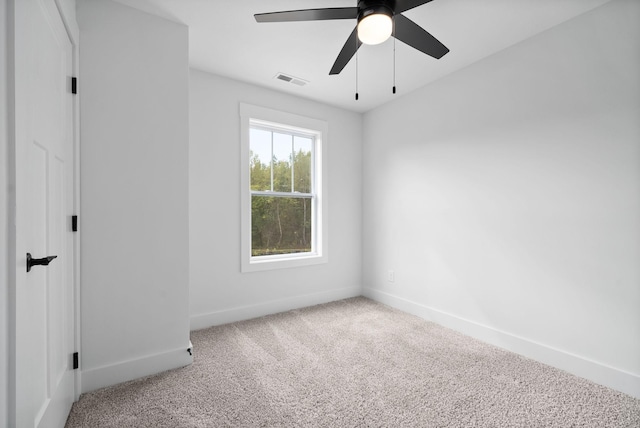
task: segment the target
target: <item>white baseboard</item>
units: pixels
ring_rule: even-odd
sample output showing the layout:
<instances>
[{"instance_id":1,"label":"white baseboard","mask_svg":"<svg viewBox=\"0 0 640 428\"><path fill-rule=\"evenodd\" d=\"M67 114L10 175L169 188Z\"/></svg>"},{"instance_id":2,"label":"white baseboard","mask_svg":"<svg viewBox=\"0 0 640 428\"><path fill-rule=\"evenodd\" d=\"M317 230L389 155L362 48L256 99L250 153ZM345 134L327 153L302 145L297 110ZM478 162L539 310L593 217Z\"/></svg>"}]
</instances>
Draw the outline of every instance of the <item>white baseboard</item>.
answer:
<instances>
[{"instance_id":1,"label":"white baseboard","mask_svg":"<svg viewBox=\"0 0 640 428\"><path fill-rule=\"evenodd\" d=\"M203 314L193 315L190 319L190 327L192 331L223 324L250 319L300 308L363 295L362 294L362 287L356 287L344 288L297 296L265 302L253 305L244 306Z\"/></svg>"},{"instance_id":2,"label":"white baseboard","mask_svg":"<svg viewBox=\"0 0 640 428\"><path fill-rule=\"evenodd\" d=\"M88 392L109 386L181 367L187 366L193 362L193 356L188 352L188 348L192 349L191 341L186 345L178 349L134 359L96 368L86 370L82 370L82 393Z\"/></svg>"},{"instance_id":3,"label":"white baseboard","mask_svg":"<svg viewBox=\"0 0 640 428\"><path fill-rule=\"evenodd\" d=\"M574 354L570 353L469 320L384 292L365 287L362 294L371 299L438 324L499 347L560 369L575 375L622 392L640 399L640 376L608 366Z\"/></svg>"}]
</instances>

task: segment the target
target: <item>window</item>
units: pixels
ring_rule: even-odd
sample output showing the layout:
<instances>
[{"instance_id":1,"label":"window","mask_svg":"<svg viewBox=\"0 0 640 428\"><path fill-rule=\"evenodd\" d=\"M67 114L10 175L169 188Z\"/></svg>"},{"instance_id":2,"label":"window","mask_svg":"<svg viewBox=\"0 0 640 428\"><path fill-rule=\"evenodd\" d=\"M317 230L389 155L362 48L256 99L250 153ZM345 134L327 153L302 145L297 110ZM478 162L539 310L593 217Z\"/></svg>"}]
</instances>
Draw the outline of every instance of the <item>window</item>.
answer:
<instances>
[{"instance_id":1,"label":"window","mask_svg":"<svg viewBox=\"0 0 640 428\"><path fill-rule=\"evenodd\" d=\"M327 122L241 103L242 151L242 272L301 266L327 262L326 239L326 190L322 165L323 151L326 144Z\"/></svg>"},{"instance_id":2,"label":"window","mask_svg":"<svg viewBox=\"0 0 640 428\"><path fill-rule=\"evenodd\" d=\"M304 253L312 253L314 241L312 230L316 200L313 183L313 163L315 143L315 135L299 133L259 123L252 123L250 127L250 177L251 199L251 257Z\"/></svg>"}]
</instances>

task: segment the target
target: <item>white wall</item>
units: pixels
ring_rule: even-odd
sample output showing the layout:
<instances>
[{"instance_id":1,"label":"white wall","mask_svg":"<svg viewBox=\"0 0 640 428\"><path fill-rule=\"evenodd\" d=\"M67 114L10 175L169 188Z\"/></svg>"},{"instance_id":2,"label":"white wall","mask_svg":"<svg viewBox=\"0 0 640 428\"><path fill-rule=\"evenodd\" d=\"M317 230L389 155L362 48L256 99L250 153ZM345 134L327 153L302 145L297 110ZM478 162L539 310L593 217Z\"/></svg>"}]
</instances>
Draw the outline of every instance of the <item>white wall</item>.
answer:
<instances>
[{"instance_id":1,"label":"white wall","mask_svg":"<svg viewBox=\"0 0 640 428\"><path fill-rule=\"evenodd\" d=\"M640 397L640 150L640 1L616 0L364 115L364 278L366 295ZM395 270L395 282L387 281L387 270Z\"/></svg>"},{"instance_id":2,"label":"white wall","mask_svg":"<svg viewBox=\"0 0 640 428\"><path fill-rule=\"evenodd\" d=\"M362 175L361 115L199 71L192 70L190 84L190 184L189 207L190 241L190 309L192 329L358 295L361 291L361 203ZM322 120L328 122L328 145L329 263L320 265L263 272L240 273L240 127L239 102L251 104Z\"/></svg>"},{"instance_id":3,"label":"white wall","mask_svg":"<svg viewBox=\"0 0 640 428\"><path fill-rule=\"evenodd\" d=\"M61 12L62 19L68 27L68 31L70 31L75 34L78 29L77 24L76 5L76 0L55 0L55 2Z\"/></svg>"},{"instance_id":4,"label":"white wall","mask_svg":"<svg viewBox=\"0 0 640 428\"><path fill-rule=\"evenodd\" d=\"M11 333L9 327L9 303L10 299L9 286L9 254L8 250L10 242L9 235L9 213L10 175L8 129L8 70L9 58L7 50L9 23L7 12L7 0L0 0L0 146L0 290L0 427L8 426L9 406L9 337Z\"/></svg>"},{"instance_id":5,"label":"white wall","mask_svg":"<svg viewBox=\"0 0 640 428\"><path fill-rule=\"evenodd\" d=\"M82 177L80 230L82 249L82 343L81 362L83 391L89 390L189 363L188 269L188 28L110 1L79 1L77 13L81 34L79 97L81 101L81 173Z\"/></svg>"}]
</instances>

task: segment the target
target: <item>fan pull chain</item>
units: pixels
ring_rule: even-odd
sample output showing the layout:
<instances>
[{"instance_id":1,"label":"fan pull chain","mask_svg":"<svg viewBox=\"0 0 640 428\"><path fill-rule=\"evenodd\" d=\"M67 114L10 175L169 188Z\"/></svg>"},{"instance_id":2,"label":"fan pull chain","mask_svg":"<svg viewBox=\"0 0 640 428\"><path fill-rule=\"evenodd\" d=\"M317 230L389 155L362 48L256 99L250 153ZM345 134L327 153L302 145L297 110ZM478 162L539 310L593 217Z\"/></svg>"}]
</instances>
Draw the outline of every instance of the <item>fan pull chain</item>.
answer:
<instances>
[{"instance_id":1,"label":"fan pull chain","mask_svg":"<svg viewBox=\"0 0 640 428\"><path fill-rule=\"evenodd\" d=\"M396 48L395 27L395 16L394 14L393 21L393 84L392 93L396 95Z\"/></svg>"},{"instance_id":2,"label":"fan pull chain","mask_svg":"<svg viewBox=\"0 0 640 428\"><path fill-rule=\"evenodd\" d=\"M358 41L356 37L356 82L356 86L355 98L356 102L359 98L358 89Z\"/></svg>"}]
</instances>

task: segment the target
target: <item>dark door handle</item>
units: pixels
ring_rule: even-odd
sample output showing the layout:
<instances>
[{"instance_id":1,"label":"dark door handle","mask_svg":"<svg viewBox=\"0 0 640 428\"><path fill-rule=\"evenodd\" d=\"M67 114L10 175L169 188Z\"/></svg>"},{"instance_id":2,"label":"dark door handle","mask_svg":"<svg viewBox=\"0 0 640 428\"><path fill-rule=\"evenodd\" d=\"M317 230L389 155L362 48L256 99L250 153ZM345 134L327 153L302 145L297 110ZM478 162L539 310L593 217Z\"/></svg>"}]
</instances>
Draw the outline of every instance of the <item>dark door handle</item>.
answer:
<instances>
[{"instance_id":1,"label":"dark door handle","mask_svg":"<svg viewBox=\"0 0 640 428\"><path fill-rule=\"evenodd\" d=\"M56 255L50 256L48 256L44 258L37 259L32 257L30 253L26 254L27 261L26 268L27 272L30 272L32 266L38 265L42 265L47 266L53 260L58 257Z\"/></svg>"}]
</instances>

